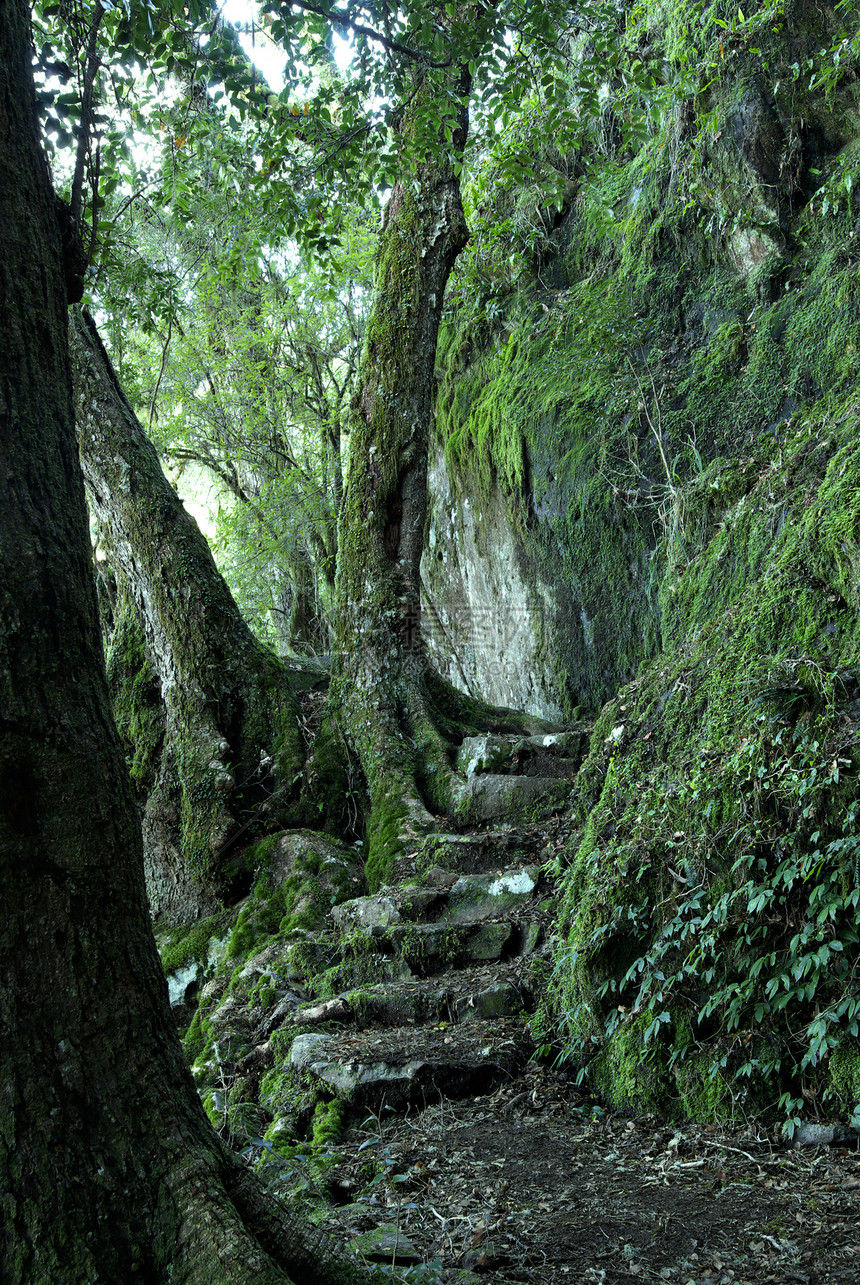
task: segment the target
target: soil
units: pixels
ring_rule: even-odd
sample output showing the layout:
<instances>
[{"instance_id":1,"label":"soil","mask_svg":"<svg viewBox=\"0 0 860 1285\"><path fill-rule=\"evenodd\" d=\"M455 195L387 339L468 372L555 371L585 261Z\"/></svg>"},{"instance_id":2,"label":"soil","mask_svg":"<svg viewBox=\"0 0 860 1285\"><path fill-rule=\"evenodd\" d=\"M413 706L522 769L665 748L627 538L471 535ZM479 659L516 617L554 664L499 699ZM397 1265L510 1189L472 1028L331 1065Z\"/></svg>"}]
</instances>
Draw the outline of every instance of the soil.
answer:
<instances>
[{"instance_id":1,"label":"soil","mask_svg":"<svg viewBox=\"0 0 860 1285\"><path fill-rule=\"evenodd\" d=\"M607 1285L638 1281L667 1281L685 1285L758 1285L784 1283L860 1282L860 1152L843 1148L790 1148L752 1126L737 1135L690 1125L674 1128L651 1117L629 1118L609 1114L580 1096L565 1074L534 1066L512 1084L486 1097L460 1102L445 1101L407 1115L370 1117L335 1149L325 1183L330 1195L346 1203L327 1216L328 1225L348 1239L379 1225L398 1227L426 1267L413 1267L405 1279L462 1281L458 1268L497 1285L518 1282L553 1285L578 1281Z\"/></svg>"}]
</instances>

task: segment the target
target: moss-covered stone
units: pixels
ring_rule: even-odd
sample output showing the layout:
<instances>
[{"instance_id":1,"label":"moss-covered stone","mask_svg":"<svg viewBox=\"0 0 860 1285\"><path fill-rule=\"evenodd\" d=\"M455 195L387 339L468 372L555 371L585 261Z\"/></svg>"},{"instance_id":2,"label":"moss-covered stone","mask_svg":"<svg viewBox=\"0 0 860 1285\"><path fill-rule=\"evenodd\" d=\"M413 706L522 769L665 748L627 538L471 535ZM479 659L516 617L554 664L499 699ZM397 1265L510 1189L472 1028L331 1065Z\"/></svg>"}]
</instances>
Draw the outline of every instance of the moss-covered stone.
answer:
<instances>
[{"instance_id":1,"label":"moss-covered stone","mask_svg":"<svg viewBox=\"0 0 860 1285\"><path fill-rule=\"evenodd\" d=\"M177 925L158 931L156 937L163 968L167 975L191 963L206 964L212 943L223 939L230 931L236 918L236 911L226 910L189 925Z\"/></svg>"},{"instance_id":2,"label":"moss-covered stone","mask_svg":"<svg viewBox=\"0 0 860 1285\"><path fill-rule=\"evenodd\" d=\"M240 910L227 947L227 958L234 961L242 960L262 949L272 937L286 938L298 932L311 932L319 929L332 906L353 896L360 886L362 875L354 850L318 833L310 831L289 831L265 838L245 855L254 875L254 882L250 896Z\"/></svg>"}]
</instances>

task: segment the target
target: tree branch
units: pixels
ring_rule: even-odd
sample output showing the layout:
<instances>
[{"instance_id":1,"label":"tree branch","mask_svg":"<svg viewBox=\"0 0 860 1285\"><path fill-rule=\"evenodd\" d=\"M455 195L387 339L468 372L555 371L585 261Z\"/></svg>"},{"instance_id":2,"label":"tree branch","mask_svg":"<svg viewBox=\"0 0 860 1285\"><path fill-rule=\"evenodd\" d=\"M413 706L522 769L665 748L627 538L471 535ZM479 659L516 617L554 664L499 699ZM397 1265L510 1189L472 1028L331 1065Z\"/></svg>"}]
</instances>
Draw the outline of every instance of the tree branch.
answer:
<instances>
[{"instance_id":1,"label":"tree branch","mask_svg":"<svg viewBox=\"0 0 860 1285\"><path fill-rule=\"evenodd\" d=\"M70 210L73 218L79 227L81 226L85 164L90 142L92 123L92 100L95 77L101 62L98 54L97 43L98 29L105 11L100 5L96 5L87 41L86 60L84 68L81 107L81 130L78 140L74 174L71 189Z\"/></svg>"},{"instance_id":2,"label":"tree branch","mask_svg":"<svg viewBox=\"0 0 860 1285\"><path fill-rule=\"evenodd\" d=\"M324 6L310 3L310 0L289 0L290 6L323 18L334 27L345 27L355 34L365 37L379 44L389 53L396 53L409 60L429 69L442 69L452 66L451 56L443 60L434 60L427 55L362 24L356 22L344 14L339 14Z\"/></svg>"}]
</instances>

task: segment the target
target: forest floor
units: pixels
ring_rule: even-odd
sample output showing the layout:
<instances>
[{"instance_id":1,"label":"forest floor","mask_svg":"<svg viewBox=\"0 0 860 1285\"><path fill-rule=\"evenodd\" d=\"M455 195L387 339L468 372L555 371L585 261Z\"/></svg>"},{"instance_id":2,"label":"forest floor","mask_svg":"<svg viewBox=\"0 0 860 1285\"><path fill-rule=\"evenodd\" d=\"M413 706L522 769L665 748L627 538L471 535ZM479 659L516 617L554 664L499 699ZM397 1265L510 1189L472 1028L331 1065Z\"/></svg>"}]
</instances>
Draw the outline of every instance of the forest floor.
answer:
<instances>
[{"instance_id":1,"label":"forest floor","mask_svg":"<svg viewBox=\"0 0 860 1285\"><path fill-rule=\"evenodd\" d=\"M385 1106L358 1111L342 1139L305 1167L315 1175L306 1194L324 1197L324 1223L334 1235L395 1269L394 1278L426 1285L528 1282L532 1285L615 1285L636 1281L664 1281L682 1285L860 1284L860 1151L856 1134L851 1145L795 1146L752 1119L737 1131L609 1111L576 1086L576 1069L555 1068L530 1059L535 1049L521 1013L492 1020L394 1028L355 1024L338 1037L338 1057L371 1066L392 1056L415 1057L427 1044L440 1065L472 1056L489 1040L498 1063L507 1048L512 1073L496 1091L415 1100L396 1111ZM487 985L513 976L523 960L494 961L413 982L414 987L466 984L478 996ZM551 852L567 840L569 825L562 817L517 832L524 850ZM549 925L554 913L544 874L534 899L545 898L516 912ZM295 1172L272 1177L274 1186L295 1192ZM406 859L395 882L415 874ZM470 868L487 868L479 855Z\"/></svg>"},{"instance_id":2,"label":"forest floor","mask_svg":"<svg viewBox=\"0 0 860 1285\"><path fill-rule=\"evenodd\" d=\"M752 1126L735 1135L687 1124L676 1128L654 1118L607 1114L583 1099L565 1074L532 1065L517 1081L491 1095L460 1102L444 1101L411 1114L369 1120L334 1149L335 1166L326 1176L328 1189L359 1193L325 1219L331 1230L351 1240L374 1228L389 1227L392 1250L399 1227L398 1261L416 1261L406 1280L479 1280L557 1285L571 1281L608 1285L639 1281L666 1281L686 1285L758 1285L787 1282L860 1282L860 1152L842 1147L792 1148ZM365 1186L372 1156L376 1185Z\"/></svg>"},{"instance_id":3,"label":"forest floor","mask_svg":"<svg viewBox=\"0 0 860 1285\"><path fill-rule=\"evenodd\" d=\"M636 1281L697 1285L860 1284L860 1135L842 1126L838 1146L811 1122L804 1139L819 1145L792 1146L774 1129L748 1118L737 1131L608 1110L576 1085L576 1070L536 1061L531 1019L550 971L559 893L550 862L571 840L571 820L556 814L502 829L432 837L432 865L417 851L399 857L388 887L336 907L314 938L349 978L357 924L364 925L363 980L333 995L327 974L303 977L303 999L292 992L290 943L276 940L236 970L246 990L227 984L233 961L202 992L207 1020L245 1078L235 1077L245 1097L257 1099L262 1071L278 1072L284 1049L303 1090L316 1087L317 1101L341 1100L346 1130L336 1142L301 1142L293 1129L302 1103L259 1103L268 1118L279 1114L295 1141L282 1151L268 1138L232 1138L275 1193L307 1205L314 1218L370 1261L386 1265L403 1285L568 1285L616 1285ZM257 1008L260 977L273 986L272 1009ZM277 1055L270 1036L280 1023Z\"/></svg>"}]
</instances>

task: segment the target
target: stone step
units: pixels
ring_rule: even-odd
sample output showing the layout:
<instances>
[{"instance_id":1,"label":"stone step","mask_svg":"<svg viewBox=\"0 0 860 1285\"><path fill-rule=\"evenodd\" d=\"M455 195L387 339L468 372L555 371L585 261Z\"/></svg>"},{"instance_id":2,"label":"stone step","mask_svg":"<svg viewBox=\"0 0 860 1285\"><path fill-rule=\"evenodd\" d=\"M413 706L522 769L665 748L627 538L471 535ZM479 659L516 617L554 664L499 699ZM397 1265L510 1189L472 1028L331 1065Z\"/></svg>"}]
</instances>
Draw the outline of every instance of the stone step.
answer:
<instances>
[{"instance_id":1,"label":"stone step","mask_svg":"<svg viewBox=\"0 0 860 1285\"><path fill-rule=\"evenodd\" d=\"M400 922L367 934L360 943L351 943L348 936L341 941L333 934L327 941L318 936L314 942L282 944L256 971L270 979L273 989L304 990L309 998L317 1000L380 982L406 982L476 965L531 955L541 945L544 913L515 918L408 923Z\"/></svg>"},{"instance_id":2,"label":"stone step","mask_svg":"<svg viewBox=\"0 0 860 1285\"><path fill-rule=\"evenodd\" d=\"M536 776L517 776L498 774L482 774L468 778L457 808L459 824L465 827L504 819L511 822L526 820L537 821L548 818L568 804L572 788L570 780Z\"/></svg>"},{"instance_id":3,"label":"stone step","mask_svg":"<svg viewBox=\"0 0 860 1285\"><path fill-rule=\"evenodd\" d=\"M537 865L522 866L479 875L458 875L436 868L425 875L425 887L384 888L378 895L352 899L334 907L330 913L333 921L340 929L356 929L374 937L385 936L390 928L403 922L434 922L444 919L460 922L472 922L497 917L515 906L527 904L536 896L541 875Z\"/></svg>"},{"instance_id":4,"label":"stone step","mask_svg":"<svg viewBox=\"0 0 860 1285\"><path fill-rule=\"evenodd\" d=\"M297 1036L290 1047L289 1062L292 1069L302 1072L311 1081L317 1080L353 1110L377 1109L384 1105L396 1109L412 1104L423 1105L442 1096L453 1098L491 1093L514 1077L524 1065L533 1048L522 1022L503 1018L496 1021L476 1021L453 1027L406 1027L386 1030L377 1035L368 1032L344 1035L308 1034ZM273 1114L278 1110L277 1102L266 1106Z\"/></svg>"},{"instance_id":5,"label":"stone step","mask_svg":"<svg viewBox=\"0 0 860 1285\"><path fill-rule=\"evenodd\" d=\"M450 921L462 923L475 922L496 917L518 906L525 906L532 902L537 894L541 876L538 866L525 866L499 873L460 876L448 891L445 917Z\"/></svg>"},{"instance_id":6,"label":"stone step","mask_svg":"<svg viewBox=\"0 0 860 1285\"><path fill-rule=\"evenodd\" d=\"M296 1004L287 999L278 1004L271 1017L259 1030L266 1038L277 1025L303 1027L319 1024L348 1023L357 1027L423 1025L429 1023L498 1019L532 1011L535 1005L534 986L530 978L528 962L522 958L507 964L472 968L408 982L382 982L343 992L336 997Z\"/></svg>"},{"instance_id":7,"label":"stone step","mask_svg":"<svg viewBox=\"0 0 860 1285\"><path fill-rule=\"evenodd\" d=\"M496 828L460 833L445 833L426 835L419 846L396 859L392 882L396 886L421 878L429 885L431 881L428 872L435 870L452 874L455 878L462 874L498 872L522 862L534 861L544 844L544 830L540 822L531 826L516 828Z\"/></svg>"},{"instance_id":8,"label":"stone step","mask_svg":"<svg viewBox=\"0 0 860 1285\"><path fill-rule=\"evenodd\" d=\"M519 953L520 938L516 926L510 921L505 920L477 925L452 926L442 923L400 924L390 928L387 939L393 949L407 964L415 976L424 977L451 967L496 960Z\"/></svg>"},{"instance_id":9,"label":"stone step","mask_svg":"<svg viewBox=\"0 0 860 1285\"><path fill-rule=\"evenodd\" d=\"M517 737L488 734L465 738L458 751L457 767L467 777L488 774L516 775L571 778L576 774L588 748L590 726L581 723L575 730L527 737Z\"/></svg>"}]
</instances>

